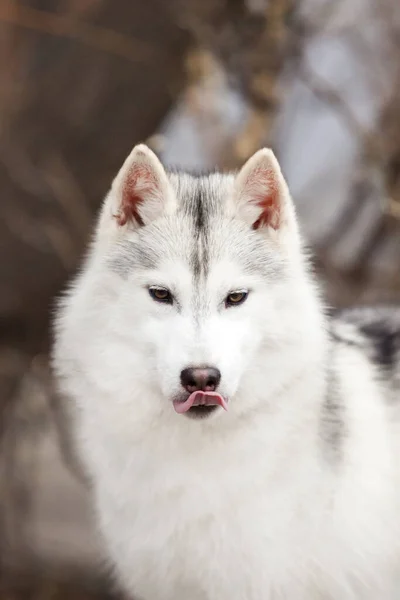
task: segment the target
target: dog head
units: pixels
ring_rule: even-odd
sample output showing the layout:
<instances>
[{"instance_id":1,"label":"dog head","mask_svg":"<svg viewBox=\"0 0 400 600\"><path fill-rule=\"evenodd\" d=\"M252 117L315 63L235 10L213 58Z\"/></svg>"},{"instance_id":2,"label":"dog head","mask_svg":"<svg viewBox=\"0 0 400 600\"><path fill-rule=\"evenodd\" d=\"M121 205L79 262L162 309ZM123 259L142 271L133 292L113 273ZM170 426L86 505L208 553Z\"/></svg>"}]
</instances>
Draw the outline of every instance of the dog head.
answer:
<instances>
[{"instance_id":1,"label":"dog head","mask_svg":"<svg viewBox=\"0 0 400 600\"><path fill-rule=\"evenodd\" d=\"M174 414L179 419L223 415L223 408L238 415L273 397L289 378L296 375L315 350L314 335L318 300L303 253L293 203L278 163L271 150L263 149L251 157L237 174L197 176L166 171L152 151L142 144L133 149L114 181L101 211L92 248L82 273L65 302L58 321L59 340L56 362L67 380L71 372L84 374L88 392L92 382L103 395L119 400L128 410Z\"/></svg>"}]
</instances>

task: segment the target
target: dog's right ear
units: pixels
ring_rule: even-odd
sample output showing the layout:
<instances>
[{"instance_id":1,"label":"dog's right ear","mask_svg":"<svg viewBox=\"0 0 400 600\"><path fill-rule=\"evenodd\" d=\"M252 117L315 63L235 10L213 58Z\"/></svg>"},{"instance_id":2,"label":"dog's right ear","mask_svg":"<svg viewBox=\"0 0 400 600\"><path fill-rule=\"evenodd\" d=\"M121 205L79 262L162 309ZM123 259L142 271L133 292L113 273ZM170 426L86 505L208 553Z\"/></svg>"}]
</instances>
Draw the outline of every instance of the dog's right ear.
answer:
<instances>
[{"instance_id":1,"label":"dog's right ear","mask_svg":"<svg viewBox=\"0 0 400 600\"><path fill-rule=\"evenodd\" d=\"M175 204L175 198L165 170L158 158L146 145L141 144L134 147L131 153L127 158L113 182L112 186L105 203L99 226L110 230L110 227L119 229L134 228L140 227L148 224L159 217L173 211ZM112 218L113 223L109 223Z\"/></svg>"}]
</instances>

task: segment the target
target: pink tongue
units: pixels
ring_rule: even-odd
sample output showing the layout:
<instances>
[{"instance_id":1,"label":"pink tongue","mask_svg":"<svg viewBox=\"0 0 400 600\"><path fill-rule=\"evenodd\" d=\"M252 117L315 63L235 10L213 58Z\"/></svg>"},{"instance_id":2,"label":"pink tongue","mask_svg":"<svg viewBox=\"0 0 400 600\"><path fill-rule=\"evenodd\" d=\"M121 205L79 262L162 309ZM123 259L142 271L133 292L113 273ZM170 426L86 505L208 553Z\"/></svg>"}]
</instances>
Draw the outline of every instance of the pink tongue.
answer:
<instances>
[{"instance_id":1,"label":"pink tongue","mask_svg":"<svg viewBox=\"0 0 400 600\"><path fill-rule=\"evenodd\" d=\"M216 392L212 392L194 391L188 398L185 402L174 401L174 410L179 414L182 414L186 412L194 405L218 405L224 408L224 410L228 410L226 402L222 396Z\"/></svg>"}]
</instances>

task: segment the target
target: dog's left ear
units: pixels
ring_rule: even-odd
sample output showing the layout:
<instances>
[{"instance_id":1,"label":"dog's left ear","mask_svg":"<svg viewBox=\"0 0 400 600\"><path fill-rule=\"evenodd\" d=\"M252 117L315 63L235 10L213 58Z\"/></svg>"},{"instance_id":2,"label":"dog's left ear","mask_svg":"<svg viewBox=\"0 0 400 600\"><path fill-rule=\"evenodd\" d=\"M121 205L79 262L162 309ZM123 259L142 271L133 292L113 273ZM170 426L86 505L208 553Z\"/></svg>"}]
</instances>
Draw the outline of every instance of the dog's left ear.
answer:
<instances>
[{"instance_id":1,"label":"dog's left ear","mask_svg":"<svg viewBox=\"0 0 400 600\"><path fill-rule=\"evenodd\" d=\"M236 177L234 193L234 201L237 214L255 230L267 228L272 232L283 233L291 229L297 230L294 208L286 182L283 176L278 162L272 150L264 148L255 153L244 165Z\"/></svg>"}]
</instances>

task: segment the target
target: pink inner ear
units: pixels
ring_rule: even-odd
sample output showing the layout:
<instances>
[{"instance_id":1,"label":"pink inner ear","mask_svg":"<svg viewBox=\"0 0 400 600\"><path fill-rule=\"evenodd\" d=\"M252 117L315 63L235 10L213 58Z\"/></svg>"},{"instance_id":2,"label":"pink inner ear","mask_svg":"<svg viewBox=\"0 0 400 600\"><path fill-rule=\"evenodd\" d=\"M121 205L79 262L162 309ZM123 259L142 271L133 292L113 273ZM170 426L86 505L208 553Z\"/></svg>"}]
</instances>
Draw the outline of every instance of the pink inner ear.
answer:
<instances>
[{"instance_id":1,"label":"pink inner ear","mask_svg":"<svg viewBox=\"0 0 400 600\"><path fill-rule=\"evenodd\" d=\"M117 222L121 226L125 225L128 221L134 219L140 225L144 224L142 219L138 211L138 207L144 200L144 195L155 193L157 186L156 178L147 165L134 165L128 174L125 179L122 192L122 199L119 214L117 218Z\"/></svg>"},{"instance_id":2,"label":"pink inner ear","mask_svg":"<svg viewBox=\"0 0 400 600\"><path fill-rule=\"evenodd\" d=\"M252 201L260 207L262 211L259 217L253 225L253 229L257 229L264 226L269 226L276 230L280 228L281 220L279 189L279 185L275 173L269 169L259 168L252 172L247 181L247 185L252 194Z\"/></svg>"}]
</instances>

